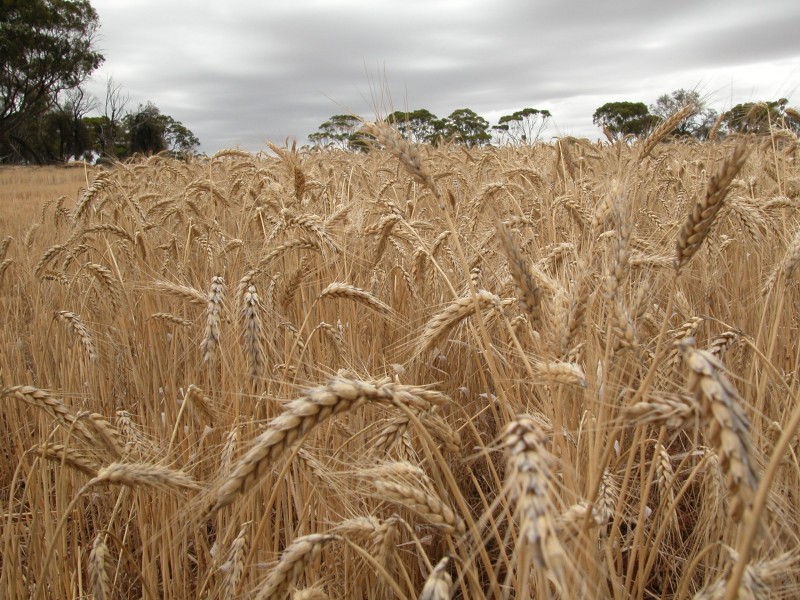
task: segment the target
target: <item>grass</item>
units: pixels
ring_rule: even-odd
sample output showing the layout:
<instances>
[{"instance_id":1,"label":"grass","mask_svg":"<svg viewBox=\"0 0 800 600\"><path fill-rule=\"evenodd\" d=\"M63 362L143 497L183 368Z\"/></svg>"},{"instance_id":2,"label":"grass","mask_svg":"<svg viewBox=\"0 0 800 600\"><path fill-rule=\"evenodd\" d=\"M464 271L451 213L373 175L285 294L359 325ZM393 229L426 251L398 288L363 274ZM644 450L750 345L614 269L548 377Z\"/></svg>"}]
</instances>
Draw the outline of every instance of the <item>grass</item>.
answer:
<instances>
[{"instance_id":1,"label":"grass","mask_svg":"<svg viewBox=\"0 0 800 600\"><path fill-rule=\"evenodd\" d=\"M0 172L0 409L5 458L0 464L0 596L41 598L523 598L791 598L800 592L797 433L800 422L797 269L800 192L797 140L787 144L787 134L704 143L669 142L665 126L636 144L593 144L573 138L522 148L415 147L380 122L370 126L381 146L365 154L273 148L274 156L227 152L186 163L158 156L94 173L76 169L5 169Z\"/></svg>"}]
</instances>

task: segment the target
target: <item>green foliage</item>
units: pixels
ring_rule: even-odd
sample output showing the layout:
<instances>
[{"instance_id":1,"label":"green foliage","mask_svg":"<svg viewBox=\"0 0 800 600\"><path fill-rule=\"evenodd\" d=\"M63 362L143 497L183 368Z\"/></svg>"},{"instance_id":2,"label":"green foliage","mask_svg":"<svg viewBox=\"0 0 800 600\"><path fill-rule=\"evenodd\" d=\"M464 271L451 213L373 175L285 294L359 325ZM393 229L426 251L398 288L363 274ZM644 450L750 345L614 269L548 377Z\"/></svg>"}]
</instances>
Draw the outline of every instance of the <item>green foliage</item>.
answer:
<instances>
[{"instance_id":1,"label":"green foliage","mask_svg":"<svg viewBox=\"0 0 800 600\"><path fill-rule=\"evenodd\" d=\"M487 144L491 141L491 135L488 131L490 123L470 109L466 108L462 108L454 111L449 115L443 123L437 125L443 130L445 139L464 144L470 147L479 146Z\"/></svg>"},{"instance_id":2,"label":"green foliage","mask_svg":"<svg viewBox=\"0 0 800 600\"><path fill-rule=\"evenodd\" d=\"M786 127L797 132L800 127L800 123L791 116L797 112L789 109L788 120L787 115L788 99L782 98L776 101L752 102L738 104L722 115L722 124L728 133L752 133L761 135L769 134L772 127Z\"/></svg>"},{"instance_id":3,"label":"green foliage","mask_svg":"<svg viewBox=\"0 0 800 600\"><path fill-rule=\"evenodd\" d=\"M619 101L607 103L597 109L593 116L593 123L609 132L615 137L620 138L628 135L641 136L647 133L658 121L658 116L650 114L647 106L640 102Z\"/></svg>"},{"instance_id":4,"label":"green foliage","mask_svg":"<svg viewBox=\"0 0 800 600\"><path fill-rule=\"evenodd\" d=\"M680 89L668 94L664 94L657 99L656 103L650 106L651 113L662 119L666 119L683 107L690 104L696 108L697 112L680 123L673 132L680 136L689 136L702 140L706 140L719 114L712 109L705 109L705 103L697 91Z\"/></svg>"},{"instance_id":5,"label":"green foliage","mask_svg":"<svg viewBox=\"0 0 800 600\"><path fill-rule=\"evenodd\" d=\"M508 115L501 116L497 124L491 128L499 134L501 142L506 141L512 144L533 144L537 142L542 130L552 116L550 111L533 108L525 108Z\"/></svg>"},{"instance_id":6,"label":"green foliage","mask_svg":"<svg viewBox=\"0 0 800 600\"><path fill-rule=\"evenodd\" d=\"M60 92L77 87L102 63L104 57L94 49L94 38L98 25L98 15L87 0L4 0L0 5L0 132L0 160L25 160L41 162L47 158L37 151L36 134L41 132L41 124L34 123L54 106Z\"/></svg>"},{"instance_id":7,"label":"green foliage","mask_svg":"<svg viewBox=\"0 0 800 600\"><path fill-rule=\"evenodd\" d=\"M309 140L316 145L323 147L334 147L342 149L348 149L354 140L354 136L360 127L362 122L355 116L351 115L334 115L330 119L319 126L319 131L309 135Z\"/></svg>"},{"instance_id":8,"label":"green foliage","mask_svg":"<svg viewBox=\"0 0 800 600\"><path fill-rule=\"evenodd\" d=\"M442 124L442 120L426 109L420 109L410 112L396 111L387 116L386 120L390 123L394 124L412 141L416 143L435 143L438 137L443 136Z\"/></svg>"},{"instance_id":9,"label":"green foliage","mask_svg":"<svg viewBox=\"0 0 800 600\"><path fill-rule=\"evenodd\" d=\"M129 147L132 154L140 153L149 154L157 153L166 149L166 129L159 110L153 104L149 103L144 106L140 106L137 112L129 114L124 120L129 133Z\"/></svg>"}]
</instances>

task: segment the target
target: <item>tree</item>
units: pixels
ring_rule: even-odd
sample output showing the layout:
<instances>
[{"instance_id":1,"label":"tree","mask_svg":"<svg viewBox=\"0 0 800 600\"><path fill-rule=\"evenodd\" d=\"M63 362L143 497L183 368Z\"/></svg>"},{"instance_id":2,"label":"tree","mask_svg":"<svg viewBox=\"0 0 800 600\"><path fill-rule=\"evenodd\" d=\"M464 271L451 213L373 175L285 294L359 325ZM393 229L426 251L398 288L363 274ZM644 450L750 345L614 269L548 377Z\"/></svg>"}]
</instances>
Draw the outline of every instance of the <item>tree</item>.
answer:
<instances>
[{"instance_id":1,"label":"tree","mask_svg":"<svg viewBox=\"0 0 800 600\"><path fill-rule=\"evenodd\" d=\"M437 129L444 129L444 137L449 140L464 144L470 147L485 145L491 141L491 135L488 131L490 123L470 109L464 108L453 111L447 118L444 123L437 124Z\"/></svg>"},{"instance_id":2,"label":"tree","mask_svg":"<svg viewBox=\"0 0 800 600\"><path fill-rule=\"evenodd\" d=\"M123 122L127 128L128 146L129 154L141 153L152 154L167 150L175 155L190 154L199 143L198 138L180 122L168 115L164 115L153 103L149 102L145 105L140 105L135 113L130 113L124 117Z\"/></svg>"},{"instance_id":3,"label":"tree","mask_svg":"<svg viewBox=\"0 0 800 600\"><path fill-rule=\"evenodd\" d=\"M308 137L313 144L324 147L336 147L342 149L348 149L353 140L353 136L361 126L361 122L356 116L350 115L334 115L330 119L319 126L319 131L311 134Z\"/></svg>"},{"instance_id":4,"label":"tree","mask_svg":"<svg viewBox=\"0 0 800 600\"><path fill-rule=\"evenodd\" d=\"M525 108L508 115L501 116L497 124L491 128L498 132L502 141L507 140L513 144L534 144L538 139L542 130L552 115L548 110L542 110L534 108Z\"/></svg>"},{"instance_id":5,"label":"tree","mask_svg":"<svg viewBox=\"0 0 800 600\"><path fill-rule=\"evenodd\" d=\"M597 109L593 116L593 123L598 126L607 130L614 136L618 138L628 135L640 136L647 133L655 124L658 120L657 116L650 114L648 108L644 103L638 102L619 101L607 103Z\"/></svg>"},{"instance_id":6,"label":"tree","mask_svg":"<svg viewBox=\"0 0 800 600\"><path fill-rule=\"evenodd\" d=\"M769 134L772 127L784 125L786 109L788 104L788 99L782 98L776 101L758 102L751 102L738 104L722 115L721 121L727 131L733 133L744 133ZM790 129L792 120L790 115L789 121Z\"/></svg>"},{"instance_id":7,"label":"tree","mask_svg":"<svg viewBox=\"0 0 800 600\"><path fill-rule=\"evenodd\" d=\"M154 154L166 150L165 134L166 130L159 109L150 102L145 105L140 105L137 112L126 115L125 120L129 133L129 149L131 154L141 153L146 154Z\"/></svg>"},{"instance_id":8,"label":"tree","mask_svg":"<svg viewBox=\"0 0 800 600\"><path fill-rule=\"evenodd\" d=\"M419 143L431 143L435 142L437 136L442 134L440 125L441 121L432 113L426 109L419 109L411 112L396 111L387 116L387 122L396 125L400 131L404 133L412 142Z\"/></svg>"},{"instance_id":9,"label":"tree","mask_svg":"<svg viewBox=\"0 0 800 600\"><path fill-rule=\"evenodd\" d=\"M37 156L24 134L31 131L31 123L51 109L62 91L78 87L102 62L105 57L94 49L94 37L98 27L98 15L87 0L3 0L0 6L0 158L41 161L43 157Z\"/></svg>"},{"instance_id":10,"label":"tree","mask_svg":"<svg viewBox=\"0 0 800 600\"><path fill-rule=\"evenodd\" d=\"M117 157L125 150L118 147L122 131L122 120L125 109L129 101L129 96L127 92L123 92L121 84L117 84L112 76L108 76L106 84L106 92L104 104L103 119L97 122L99 128L98 135L101 156L108 157Z\"/></svg>"},{"instance_id":11,"label":"tree","mask_svg":"<svg viewBox=\"0 0 800 600\"><path fill-rule=\"evenodd\" d=\"M668 94L664 94L657 99L656 103L650 106L650 112L654 115L663 120L668 118L680 109L687 105L693 105L696 109L696 113L681 122L673 132L678 136L690 136L702 140L707 139L711 129L718 117L717 112L712 109L706 109L705 104L697 91L680 89Z\"/></svg>"},{"instance_id":12,"label":"tree","mask_svg":"<svg viewBox=\"0 0 800 600\"><path fill-rule=\"evenodd\" d=\"M162 122L164 123L164 136L166 148L174 155L185 155L192 154L200 142L193 132L183 125L182 123L167 115L161 115Z\"/></svg>"}]
</instances>

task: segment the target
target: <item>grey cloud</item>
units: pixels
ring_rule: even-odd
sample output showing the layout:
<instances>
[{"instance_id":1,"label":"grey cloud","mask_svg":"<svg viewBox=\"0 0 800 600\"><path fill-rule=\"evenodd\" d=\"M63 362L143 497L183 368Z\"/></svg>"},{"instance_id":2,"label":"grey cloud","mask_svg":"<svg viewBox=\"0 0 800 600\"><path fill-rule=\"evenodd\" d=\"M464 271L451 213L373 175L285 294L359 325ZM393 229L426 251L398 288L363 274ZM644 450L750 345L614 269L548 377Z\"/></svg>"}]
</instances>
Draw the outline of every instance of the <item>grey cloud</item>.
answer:
<instances>
[{"instance_id":1,"label":"grey cloud","mask_svg":"<svg viewBox=\"0 0 800 600\"><path fill-rule=\"evenodd\" d=\"M129 4L110 0L92 0L101 15L102 45L108 60L94 89L102 87L103 73L114 73L136 102L151 101L195 131L207 152L236 144L255 150L291 135L301 141L330 115L351 110L371 117L370 85L379 89L385 73L394 108L427 108L442 117L465 105L483 114L496 113L504 107L553 106L556 124L578 135L598 135L590 120L593 109L608 100L630 98L648 102L676 87L693 87L706 72L729 68L728 79L735 78L741 65L782 60L797 74L800 64L796 32L800 9L778 0L768 0L755 6L744 0L675 0L669 3L620 0L609 2L502 0L490 3L480 0L324 1L196 3L185 0ZM748 89L772 92L780 82L753 81Z\"/></svg>"}]
</instances>

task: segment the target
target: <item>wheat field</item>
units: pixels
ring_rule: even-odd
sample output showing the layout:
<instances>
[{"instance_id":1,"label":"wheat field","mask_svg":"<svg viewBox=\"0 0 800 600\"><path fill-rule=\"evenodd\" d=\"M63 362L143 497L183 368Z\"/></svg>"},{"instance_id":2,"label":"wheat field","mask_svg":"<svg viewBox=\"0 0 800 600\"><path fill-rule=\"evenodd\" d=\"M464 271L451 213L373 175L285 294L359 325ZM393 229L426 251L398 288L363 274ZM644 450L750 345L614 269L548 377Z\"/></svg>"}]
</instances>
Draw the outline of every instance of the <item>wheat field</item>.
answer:
<instances>
[{"instance_id":1,"label":"wheat field","mask_svg":"<svg viewBox=\"0 0 800 600\"><path fill-rule=\"evenodd\" d=\"M366 154L279 148L257 155L231 150L184 163L160 156L91 171L75 170L70 189L0 205L0 388L4 460L0 464L0 596L7 598L427 599L470 598L791 598L800 595L799 345L800 185L797 138L789 133L702 143L669 142L663 129L636 143L594 144L573 137L525 148L413 147L382 122L369 125L377 146ZM34 188L42 172L27 170Z\"/></svg>"}]
</instances>

